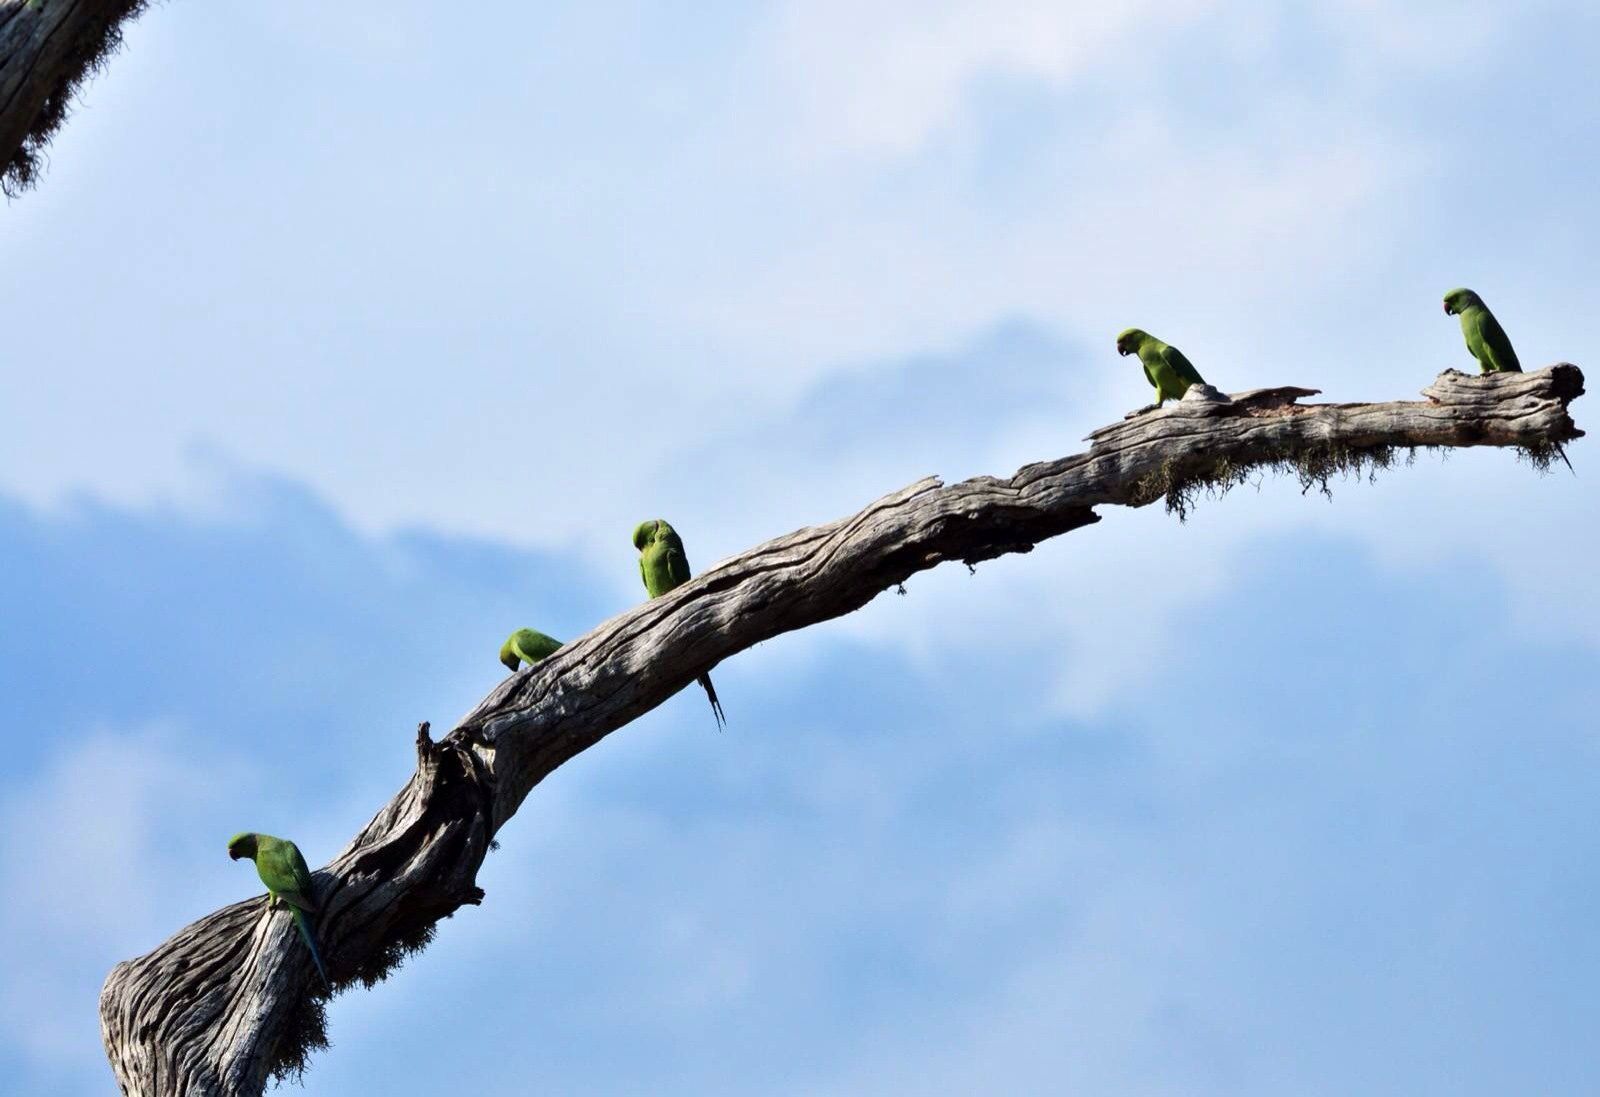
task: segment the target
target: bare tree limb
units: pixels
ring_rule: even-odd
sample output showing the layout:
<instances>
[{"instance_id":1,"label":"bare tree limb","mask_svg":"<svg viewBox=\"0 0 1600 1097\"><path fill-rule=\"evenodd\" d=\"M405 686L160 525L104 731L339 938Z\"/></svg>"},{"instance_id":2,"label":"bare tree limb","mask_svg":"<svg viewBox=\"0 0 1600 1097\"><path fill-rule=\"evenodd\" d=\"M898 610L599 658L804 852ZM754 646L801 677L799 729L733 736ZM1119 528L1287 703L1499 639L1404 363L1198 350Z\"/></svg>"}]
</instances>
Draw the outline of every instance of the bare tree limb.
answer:
<instances>
[{"instance_id":1,"label":"bare tree limb","mask_svg":"<svg viewBox=\"0 0 1600 1097\"><path fill-rule=\"evenodd\" d=\"M43 149L64 121L74 95L86 78L99 70L121 43L121 26L144 9L147 0L0 0L0 190L13 197L37 182Z\"/></svg>"},{"instance_id":2,"label":"bare tree limb","mask_svg":"<svg viewBox=\"0 0 1600 1097\"><path fill-rule=\"evenodd\" d=\"M1544 465L1561 443L1580 436L1567 407L1584 389L1578 368L1563 364L1533 373L1472 376L1446 371L1425 391L1426 401L1306 406L1295 402L1314 390L1272 389L1228 397L1198 385L1181 401L1096 431L1090 452L1026 466L1007 479L980 477L947 486L930 477L883 497L847 519L790 533L722 562L682 587L605 622L538 665L510 676L436 745L420 727L416 775L316 878L324 955L338 984L378 981L409 951L423 946L437 920L484 897L473 881L494 836L542 779L563 763L678 691L716 663L775 635L849 613L913 574L946 561L974 562L1031 549L1037 542L1099 520L1092 508L1112 504L1140 506L1164 497L1179 512L1197 488L1226 488L1257 468L1288 469L1310 488L1335 475L1388 466L1397 450L1419 447L1516 446ZM203 917L145 956L116 965L101 992L102 1034L122 1092L150 1097L259 1094L272 1074L298 1069L324 1038L314 970L287 917L270 913L261 896Z\"/></svg>"}]
</instances>

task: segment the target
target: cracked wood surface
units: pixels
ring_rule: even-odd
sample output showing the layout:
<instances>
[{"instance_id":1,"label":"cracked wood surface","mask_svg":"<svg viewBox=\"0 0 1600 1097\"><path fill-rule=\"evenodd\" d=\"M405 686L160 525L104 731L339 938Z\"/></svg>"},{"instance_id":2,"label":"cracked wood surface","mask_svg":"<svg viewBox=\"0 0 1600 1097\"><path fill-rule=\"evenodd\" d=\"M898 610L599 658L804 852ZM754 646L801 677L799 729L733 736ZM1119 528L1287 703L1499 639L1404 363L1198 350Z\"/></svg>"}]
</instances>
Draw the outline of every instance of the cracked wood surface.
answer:
<instances>
[{"instance_id":1,"label":"cracked wood surface","mask_svg":"<svg viewBox=\"0 0 1600 1097\"><path fill-rule=\"evenodd\" d=\"M328 866L314 873L323 955L337 985L373 981L397 961L397 946L416 945L437 920L484 897L473 882L494 835L541 780L560 765L677 692L720 661L773 636L851 612L915 573L949 560L972 563L1030 549L1039 541L1100 520L1092 507L1151 503L1150 478L1203 477L1220 464L1275 463L1317 454L1410 447L1502 446L1543 449L1581 436L1567 409L1583 389L1583 374L1570 364L1529 373L1470 376L1447 370L1424 391L1425 401L1308 405L1296 402L1316 390L1280 387L1226 397L1207 386L1195 386L1183 399L1094 431L1089 452L1025 466L1009 478L979 477L948 485L931 476L883 497L848 518L787 534L719 563L681 587L606 621L539 664L507 677L438 744L419 728L417 773ZM303 1038L304 1005L320 984L288 917L266 911L264 896L231 905L196 921L146 955L114 967L101 993L102 1036L116 1077L126 1095L248 1095L262 1092L274 1065Z\"/></svg>"}]
</instances>

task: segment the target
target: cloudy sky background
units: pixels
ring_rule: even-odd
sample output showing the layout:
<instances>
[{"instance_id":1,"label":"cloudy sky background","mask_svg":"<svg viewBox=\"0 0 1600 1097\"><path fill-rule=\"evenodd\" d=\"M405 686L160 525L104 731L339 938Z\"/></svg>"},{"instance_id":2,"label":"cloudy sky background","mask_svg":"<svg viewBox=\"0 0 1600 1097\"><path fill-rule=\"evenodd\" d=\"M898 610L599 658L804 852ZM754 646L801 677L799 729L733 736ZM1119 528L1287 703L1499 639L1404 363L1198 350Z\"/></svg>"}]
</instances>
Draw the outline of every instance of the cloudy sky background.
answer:
<instances>
[{"instance_id":1,"label":"cloudy sky background","mask_svg":"<svg viewBox=\"0 0 1600 1097\"><path fill-rule=\"evenodd\" d=\"M1110 339L1131 323L1173 339L1223 389L1308 384L1339 400L1405 398L1466 355L1438 297L1459 283L1486 295L1529 365L1593 361L1600 17L1589 4L1379 3L892 3L480 5L467 20L406 0L373 12L290 1L269 5L163 4L142 19L56 143L43 186L0 213L11 342L0 363L0 661L8 764L0 775L0 868L29 885L0 908L0 1073L31 1094L105 1093L94 1002L106 969L257 885L220 847L239 828L291 835L320 864L406 779L416 721L447 725L498 680L497 645L518 624L572 637L640 597L628 530L643 516L670 516L701 565L934 472L950 479L1074 451L1085 432L1147 398ZM1600 596L1594 459L1587 439L1570 447L1579 475L1538 476L1505 453L1455 453L1321 499L1275 481L1205 506L1184 526L1153 509L1121 512L1021 558L925 575L847 619L773 641L718 668L729 732L688 692L583 756L529 798L479 879L489 894L380 991L340 997L310 1092L671 1093L1583 1094L1596 1090Z\"/></svg>"}]
</instances>

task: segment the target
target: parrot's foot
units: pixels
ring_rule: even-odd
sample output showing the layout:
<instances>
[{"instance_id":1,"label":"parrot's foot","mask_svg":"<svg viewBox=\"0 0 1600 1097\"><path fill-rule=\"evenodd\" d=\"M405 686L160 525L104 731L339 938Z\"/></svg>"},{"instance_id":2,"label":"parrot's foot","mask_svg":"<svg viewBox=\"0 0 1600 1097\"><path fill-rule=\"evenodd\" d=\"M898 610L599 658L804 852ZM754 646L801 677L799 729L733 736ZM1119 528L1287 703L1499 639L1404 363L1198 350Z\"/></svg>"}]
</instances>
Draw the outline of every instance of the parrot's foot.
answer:
<instances>
[{"instance_id":1,"label":"parrot's foot","mask_svg":"<svg viewBox=\"0 0 1600 1097\"><path fill-rule=\"evenodd\" d=\"M1159 409L1162 405L1153 403L1126 414L1124 419L1132 419Z\"/></svg>"}]
</instances>

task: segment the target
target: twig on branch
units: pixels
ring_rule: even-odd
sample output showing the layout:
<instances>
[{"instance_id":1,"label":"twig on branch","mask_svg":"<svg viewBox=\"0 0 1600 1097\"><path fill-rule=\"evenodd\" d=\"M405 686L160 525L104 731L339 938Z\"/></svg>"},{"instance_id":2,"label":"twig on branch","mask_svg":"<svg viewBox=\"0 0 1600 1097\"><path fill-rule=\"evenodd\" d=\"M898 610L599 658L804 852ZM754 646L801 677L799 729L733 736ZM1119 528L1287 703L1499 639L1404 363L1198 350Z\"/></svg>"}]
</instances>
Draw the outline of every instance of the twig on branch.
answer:
<instances>
[{"instance_id":1,"label":"twig on branch","mask_svg":"<svg viewBox=\"0 0 1600 1097\"><path fill-rule=\"evenodd\" d=\"M1511 446L1548 462L1554 446L1580 436L1567 407L1584 389L1578 367L1563 363L1535 373L1468 376L1449 370L1426 389L1424 402L1300 405L1314 390L1281 388L1227 396L1197 385L1182 400L1095 431L1090 452L1026 466L1009 478L980 477L949 485L930 477L883 497L849 518L785 535L722 562L670 593L616 616L533 667L509 676L438 744L419 726L417 773L315 879L322 950L336 984L374 983L428 941L438 920L484 897L473 881L494 836L542 779L563 763L674 694L720 661L773 636L849 613L916 573L946 561L976 562L1030 550L1037 542L1098 521L1095 506L1142 506L1162 498L1181 516L1200 490L1225 490L1258 470L1286 471L1325 491L1330 477L1388 467L1398 453L1424 447ZM271 1076L297 1072L326 1037L314 969L288 918L272 918L259 897L203 917L148 954L114 967L101 994L102 1035L123 1093L147 1096L260 1094Z\"/></svg>"}]
</instances>

